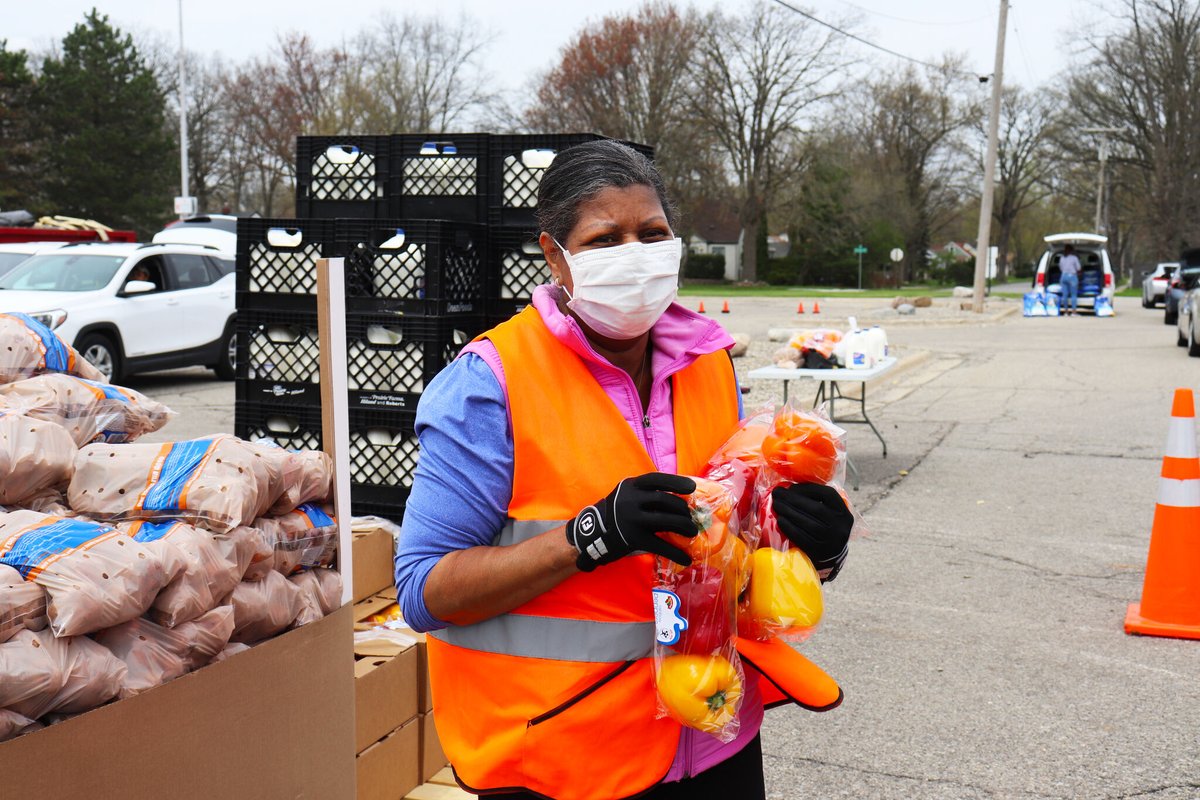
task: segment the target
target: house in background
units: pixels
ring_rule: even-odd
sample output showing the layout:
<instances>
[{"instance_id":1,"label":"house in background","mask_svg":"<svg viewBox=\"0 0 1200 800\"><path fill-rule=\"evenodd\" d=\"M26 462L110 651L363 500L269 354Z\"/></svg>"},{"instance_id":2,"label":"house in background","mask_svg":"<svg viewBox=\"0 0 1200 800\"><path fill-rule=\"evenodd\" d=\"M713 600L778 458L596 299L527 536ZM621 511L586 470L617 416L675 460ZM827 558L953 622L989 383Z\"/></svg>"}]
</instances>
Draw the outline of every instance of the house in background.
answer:
<instances>
[{"instance_id":1,"label":"house in background","mask_svg":"<svg viewBox=\"0 0 1200 800\"><path fill-rule=\"evenodd\" d=\"M973 261L976 256L976 250L973 244L966 242L951 241L940 248L936 248L932 250L932 258L942 257L949 262L966 261Z\"/></svg>"},{"instance_id":2,"label":"house in background","mask_svg":"<svg viewBox=\"0 0 1200 800\"><path fill-rule=\"evenodd\" d=\"M775 235L768 235L767 239L768 255L769 258L786 258L790 253L790 241L788 232Z\"/></svg>"},{"instance_id":3,"label":"house in background","mask_svg":"<svg viewBox=\"0 0 1200 800\"><path fill-rule=\"evenodd\" d=\"M742 261L742 229L736 212L730 205L714 200L705 200L698 208L692 220L693 232L687 243L689 252L696 254L720 255L725 258L724 278L733 281L739 280Z\"/></svg>"}]
</instances>

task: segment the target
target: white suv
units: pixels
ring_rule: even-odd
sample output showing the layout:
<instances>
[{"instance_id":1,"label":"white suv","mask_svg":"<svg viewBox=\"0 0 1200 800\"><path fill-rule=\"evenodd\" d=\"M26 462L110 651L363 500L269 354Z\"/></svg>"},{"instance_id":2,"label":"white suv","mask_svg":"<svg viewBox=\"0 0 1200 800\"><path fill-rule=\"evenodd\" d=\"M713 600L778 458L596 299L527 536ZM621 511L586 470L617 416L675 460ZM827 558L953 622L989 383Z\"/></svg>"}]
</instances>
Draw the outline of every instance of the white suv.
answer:
<instances>
[{"instance_id":1,"label":"white suv","mask_svg":"<svg viewBox=\"0 0 1200 800\"><path fill-rule=\"evenodd\" d=\"M211 367L222 380L234 378L235 348L235 283L233 255L199 245L110 243L81 243L33 256L0 279L0 312L21 311L40 320L73 346L112 382L133 373L196 365Z\"/></svg>"}]
</instances>

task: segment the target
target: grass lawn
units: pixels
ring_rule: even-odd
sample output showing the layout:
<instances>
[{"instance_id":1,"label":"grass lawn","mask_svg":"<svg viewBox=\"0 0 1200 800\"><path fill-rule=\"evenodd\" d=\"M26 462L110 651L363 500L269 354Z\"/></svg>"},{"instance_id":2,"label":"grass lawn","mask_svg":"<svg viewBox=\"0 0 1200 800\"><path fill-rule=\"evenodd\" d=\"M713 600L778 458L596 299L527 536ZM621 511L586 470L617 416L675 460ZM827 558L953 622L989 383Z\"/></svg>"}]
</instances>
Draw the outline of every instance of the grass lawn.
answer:
<instances>
[{"instance_id":1,"label":"grass lawn","mask_svg":"<svg viewBox=\"0 0 1200 800\"><path fill-rule=\"evenodd\" d=\"M826 287L738 286L715 283L711 284L686 284L679 289L679 296L735 296L796 298L801 299L810 297L823 298L892 298L898 296L911 296L949 297L952 293L952 287L915 285L897 289L847 289Z\"/></svg>"}]
</instances>

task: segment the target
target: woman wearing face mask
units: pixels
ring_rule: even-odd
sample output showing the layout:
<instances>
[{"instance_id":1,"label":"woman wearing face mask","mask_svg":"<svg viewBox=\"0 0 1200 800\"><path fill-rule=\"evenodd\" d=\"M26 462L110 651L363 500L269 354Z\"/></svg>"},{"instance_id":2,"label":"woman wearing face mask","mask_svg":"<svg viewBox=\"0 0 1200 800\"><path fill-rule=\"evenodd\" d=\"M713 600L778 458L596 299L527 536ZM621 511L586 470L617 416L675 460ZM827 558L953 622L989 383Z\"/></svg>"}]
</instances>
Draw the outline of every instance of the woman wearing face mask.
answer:
<instances>
[{"instance_id":1,"label":"woman wearing face mask","mask_svg":"<svg viewBox=\"0 0 1200 800\"><path fill-rule=\"evenodd\" d=\"M734 342L720 326L675 304L682 243L673 234L674 213L659 175L647 159L619 143L602 140L561 151L541 181L537 217L553 283L536 289L530 307L475 341L427 387L416 414L421 453L395 559L399 601L409 625L430 632L428 647L435 716L441 741L464 788L493 797L580 800L765 796L759 733L764 701L803 695L784 653L748 667L738 737L728 744L668 719L657 719L650 654L653 638L653 553L686 564L688 556L659 537L657 532L697 533L682 496L696 489L691 479L735 427L743 409L728 349ZM783 531L798 541L827 575L837 571L845 555L852 518L835 491L809 486L774 498Z\"/></svg>"}]
</instances>

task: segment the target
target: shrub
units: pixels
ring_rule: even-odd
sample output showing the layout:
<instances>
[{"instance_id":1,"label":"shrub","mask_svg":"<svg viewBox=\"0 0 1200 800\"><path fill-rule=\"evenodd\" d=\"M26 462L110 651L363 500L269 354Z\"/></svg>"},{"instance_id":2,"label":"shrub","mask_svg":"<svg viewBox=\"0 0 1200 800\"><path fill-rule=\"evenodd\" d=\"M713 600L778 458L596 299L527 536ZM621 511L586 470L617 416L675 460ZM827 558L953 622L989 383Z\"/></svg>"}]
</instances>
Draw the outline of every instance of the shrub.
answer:
<instances>
[{"instance_id":1,"label":"shrub","mask_svg":"<svg viewBox=\"0 0 1200 800\"><path fill-rule=\"evenodd\" d=\"M725 276L725 256L717 254L688 254L683 270L684 278L704 280L723 280Z\"/></svg>"}]
</instances>

